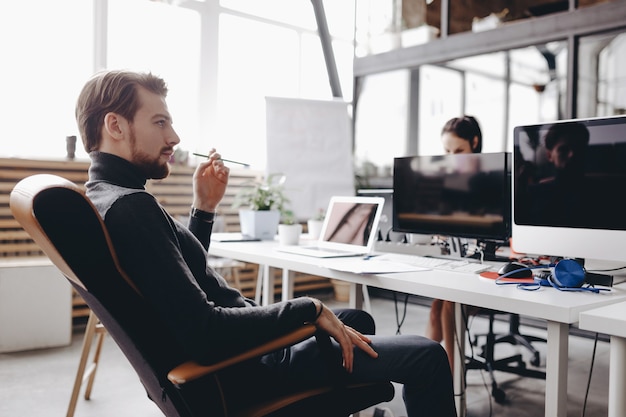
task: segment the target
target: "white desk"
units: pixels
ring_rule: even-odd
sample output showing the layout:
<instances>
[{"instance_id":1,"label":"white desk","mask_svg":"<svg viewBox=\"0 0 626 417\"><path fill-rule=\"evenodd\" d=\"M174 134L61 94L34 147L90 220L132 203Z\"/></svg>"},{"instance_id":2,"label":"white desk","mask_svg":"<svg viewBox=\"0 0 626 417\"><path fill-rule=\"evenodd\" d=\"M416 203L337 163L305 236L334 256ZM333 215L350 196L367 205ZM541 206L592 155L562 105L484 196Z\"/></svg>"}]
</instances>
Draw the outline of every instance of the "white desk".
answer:
<instances>
[{"instance_id":1,"label":"white desk","mask_svg":"<svg viewBox=\"0 0 626 417\"><path fill-rule=\"evenodd\" d=\"M618 303L582 312L580 316L579 328L605 334L610 335L609 380L609 392L608 417L621 417L626 416L626 398L624 395L624 390L626 386L626 302Z\"/></svg>"},{"instance_id":2,"label":"white desk","mask_svg":"<svg viewBox=\"0 0 626 417\"><path fill-rule=\"evenodd\" d=\"M373 275L361 275L332 269L333 262L342 262L338 259L324 260L275 251L278 242L211 242L210 254L283 269L283 298L292 297L292 282L289 271L297 271L330 278L342 280L357 284L351 291L351 306L359 309L358 296L362 285L377 287L400 292L447 300L463 304L504 311L547 320L547 347L546 372L545 417L567 417L567 369L569 324L578 323L580 312L626 300L626 284L617 285L612 291L598 294L583 292L561 292L552 288L544 288L538 291L522 291L513 286L497 286L490 280L481 279L478 275L431 270L420 272ZM272 276L264 274L264 303L271 299L270 291L273 287ZM462 367L455 367L455 387L460 387L459 382L463 376ZM460 416L464 415L465 398L461 398L457 403Z\"/></svg>"}]
</instances>

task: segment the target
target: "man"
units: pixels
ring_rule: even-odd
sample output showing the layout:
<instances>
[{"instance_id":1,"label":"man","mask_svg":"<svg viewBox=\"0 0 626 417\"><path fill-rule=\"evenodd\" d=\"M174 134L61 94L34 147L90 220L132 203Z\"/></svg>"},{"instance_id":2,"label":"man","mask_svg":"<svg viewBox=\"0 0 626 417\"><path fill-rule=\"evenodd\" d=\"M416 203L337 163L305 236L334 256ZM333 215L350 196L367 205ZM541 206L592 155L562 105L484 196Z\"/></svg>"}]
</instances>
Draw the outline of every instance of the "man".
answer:
<instances>
[{"instance_id":1,"label":"man","mask_svg":"<svg viewBox=\"0 0 626 417\"><path fill-rule=\"evenodd\" d=\"M549 129L545 137L545 145L548 161L553 164L555 171L555 177L567 181L580 182L585 172L585 153L589 143L590 135L588 129L584 124L577 122L563 122L553 124Z\"/></svg>"},{"instance_id":2,"label":"man","mask_svg":"<svg viewBox=\"0 0 626 417\"><path fill-rule=\"evenodd\" d=\"M596 221L600 223L605 220L596 215L594 206L600 197L607 194L607 183L602 179L596 181L586 174L585 165L590 136L588 129L583 123L571 121L552 124L546 134L544 140L548 166L543 169L550 174L541 176L536 184L529 184L529 193L531 197L529 200L531 217L536 223L554 226L574 227Z\"/></svg>"},{"instance_id":3,"label":"man","mask_svg":"<svg viewBox=\"0 0 626 417\"><path fill-rule=\"evenodd\" d=\"M97 74L87 82L78 98L76 116L84 146L92 161L86 186L87 194L103 217L122 266L146 299L151 303L191 358L204 364L281 335L310 321L333 338L335 349L340 350L348 380L355 381L391 380L404 384L404 396L409 416L455 416L450 368L441 345L418 336L369 337L374 331L373 319L365 312L347 309L334 313L317 299L304 297L267 306L258 306L227 285L226 281L207 265L206 259L215 211L225 192L229 171L213 148L207 160L199 164L193 176L193 202L188 227L171 217L145 189L146 179L167 177L169 170L168 161L180 140L172 126L172 120L166 104L167 86L163 80L153 75L126 71L110 71ZM297 345L244 365L230 380L245 394L241 401L285 391L292 387L326 383L329 377L316 345L316 339L312 338ZM264 381L261 391L256 381Z\"/></svg>"}]
</instances>

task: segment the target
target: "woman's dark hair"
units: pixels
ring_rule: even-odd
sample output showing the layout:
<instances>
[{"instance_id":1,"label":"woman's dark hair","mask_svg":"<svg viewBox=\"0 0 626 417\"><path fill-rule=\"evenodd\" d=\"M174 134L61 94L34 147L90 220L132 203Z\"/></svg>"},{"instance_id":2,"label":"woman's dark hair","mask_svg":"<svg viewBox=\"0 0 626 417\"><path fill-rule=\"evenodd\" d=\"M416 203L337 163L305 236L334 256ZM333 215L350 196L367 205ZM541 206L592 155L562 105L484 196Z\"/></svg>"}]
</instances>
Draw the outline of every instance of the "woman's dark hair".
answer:
<instances>
[{"instance_id":1,"label":"woman's dark hair","mask_svg":"<svg viewBox=\"0 0 626 417\"><path fill-rule=\"evenodd\" d=\"M441 133L452 133L459 137L468 141L473 153L481 153L482 149L482 133L478 121L472 116L464 115L466 116L453 118L447 121L443 128ZM476 146L472 147L474 137L478 138Z\"/></svg>"}]
</instances>

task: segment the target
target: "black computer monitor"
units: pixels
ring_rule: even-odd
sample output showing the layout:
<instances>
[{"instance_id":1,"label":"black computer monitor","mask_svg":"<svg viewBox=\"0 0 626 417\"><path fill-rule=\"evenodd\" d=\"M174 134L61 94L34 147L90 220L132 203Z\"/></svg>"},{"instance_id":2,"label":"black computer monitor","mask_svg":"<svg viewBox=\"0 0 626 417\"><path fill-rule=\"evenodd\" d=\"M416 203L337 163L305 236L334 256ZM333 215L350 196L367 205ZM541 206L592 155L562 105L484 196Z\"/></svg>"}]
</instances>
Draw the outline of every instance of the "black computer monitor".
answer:
<instances>
[{"instance_id":1,"label":"black computer monitor","mask_svg":"<svg viewBox=\"0 0 626 417\"><path fill-rule=\"evenodd\" d=\"M622 248L626 237L626 216L623 210L623 197L626 191L626 116L607 117L558 121L514 127L514 162L512 248L519 252L565 257L626 262L626 251Z\"/></svg>"},{"instance_id":2,"label":"black computer monitor","mask_svg":"<svg viewBox=\"0 0 626 417\"><path fill-rule=\"evenodd\" d=\"M451 154L432 156L415 156L395 158L393 176L393 230L397 232L440 235L465 238L477 239L482 248L485 259L496 259L495 252L497 247L508 243L511 232L511 183L510 154L504 153Z\"/></svg>"}]
</instances>

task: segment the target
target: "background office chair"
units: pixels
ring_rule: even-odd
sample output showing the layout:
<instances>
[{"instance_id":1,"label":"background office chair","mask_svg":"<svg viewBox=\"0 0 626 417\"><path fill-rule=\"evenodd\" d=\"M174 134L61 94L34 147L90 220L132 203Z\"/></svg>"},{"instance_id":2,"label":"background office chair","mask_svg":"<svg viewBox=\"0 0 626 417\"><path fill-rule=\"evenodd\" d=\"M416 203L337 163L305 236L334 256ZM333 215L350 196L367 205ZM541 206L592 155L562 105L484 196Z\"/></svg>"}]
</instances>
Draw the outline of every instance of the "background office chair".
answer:
<instances>
[{"instance_id":1,"label":"background office chair","mask_svg":"<svg viewBox=\"0 0 626 417\"><path fill-rule=\"evenodd\" d=\"M74 183L57 176L38 174L22 179L11 192L10 205L13 215L76 289L113 338L134 368L149 397L167 417L218 416L346 416L393 398L395 387L388 381L355 385L339 384L300 391L277 398L272 398L244 409L237 404L237 398L247 393L241 392L224 392L220 384L220 372L241 362L316 335L323 349L331 345L328 336L317 333L314 325L306 325L277 339L209 366L202 366L190 361L186 353L119 266L104 223L91 203Z\"/></svg>"},{"instance_id":2,"label":"background office chair","mask_svg":"<svg viewBox=\"0 0 626 417\"><path fill-rule=\"evenodd\" d=\"M475 334L473 343L476 347L478 344L478 339L482 336L491 341L494 347L500 343L507 343L511 345L517 345L522 346L528 350L532 356L530 360L530 364L537 367L541 364L540 352L531 344L534 342L540 342L547 343L546 339L530 335L521 334L519 329L520 323L520 316L517 314L492 310L488 310L479 314L486 315L490 321L490 331L485 334ZM492 324L496 315L507 315L509 319L509 329L507 333L493 333ZM487 347L483 344L483 350Z\"/></svg>"},{"instance_id":3,"label":"background office chair","mask_svg":"<svg viewBox=\"0 0 626 417\"><path fill-rule=\"evenodd\" d=\"M489 322L487 334L476 334L470 342L474 346L479 346L479 338L484 337L484 343L480 346L481 352L466 359L466 369L479 369L486 370L490 376L493 398L499 403L505 403L506 393L497 384L493 371L497 370L504 372L512 373L522 376L545 379L545 372L527 368L522 354L518 353L496 359L495 353L497 344L504 343L522 346L527 349L533 355L530 363L534 366L540 366L540 354L532 344L534 342L546 342L546 340L535 336L523 335L519 332L520 316L517 314L488 309L481 309L477 314L488 318ZM505 334L497 334L494 330L494 322L497 315L509 315L509 331Z\"/></svg>"}]
</instances>

